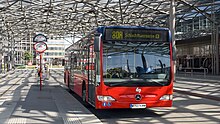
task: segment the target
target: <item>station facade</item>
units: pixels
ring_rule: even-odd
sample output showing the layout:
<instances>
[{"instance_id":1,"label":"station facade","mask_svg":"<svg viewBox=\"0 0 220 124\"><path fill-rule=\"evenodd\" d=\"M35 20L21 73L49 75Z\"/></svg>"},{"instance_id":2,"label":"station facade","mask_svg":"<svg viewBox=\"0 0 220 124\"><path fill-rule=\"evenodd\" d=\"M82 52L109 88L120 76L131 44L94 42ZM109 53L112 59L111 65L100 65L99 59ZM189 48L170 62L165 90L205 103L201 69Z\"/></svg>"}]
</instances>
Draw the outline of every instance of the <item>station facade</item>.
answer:
<instances>
[{"instance_id":1,"label":"station facade","mask_svg":"<svg viewBox=\"0 0 220 124\"><path fill-rule=\"evenodd\" d=\"M62 60L64 59L65 49L67 46L67 45L64 41L64 40L60 38L55 38L55 39L50 38L49 40L48 38L47 44L48 48L43 54L43 62L50 65L62 65ZM39 61L39 57L37 53L34 53L36 60L34 60L37 64Z\"/></svg>"},{"instance_id":2,"label":"station facade","mask_svg":"<svg viewBox=\"0 0 220 124\"><path fill-rule=\"evenodd\" d=\"M212 21L215 20L219 20L220 18L220 12L215 12L211 17L212 20L201 15L193 18L182 22L177 22L176 32L176 36L177 58L177 70L180 71L184 71L184 69L190 69L196 72L203 72L205 68L209 74L219 74L219 69L220 71L219 64L219 27Z\"/></svg>"}]
</instances>

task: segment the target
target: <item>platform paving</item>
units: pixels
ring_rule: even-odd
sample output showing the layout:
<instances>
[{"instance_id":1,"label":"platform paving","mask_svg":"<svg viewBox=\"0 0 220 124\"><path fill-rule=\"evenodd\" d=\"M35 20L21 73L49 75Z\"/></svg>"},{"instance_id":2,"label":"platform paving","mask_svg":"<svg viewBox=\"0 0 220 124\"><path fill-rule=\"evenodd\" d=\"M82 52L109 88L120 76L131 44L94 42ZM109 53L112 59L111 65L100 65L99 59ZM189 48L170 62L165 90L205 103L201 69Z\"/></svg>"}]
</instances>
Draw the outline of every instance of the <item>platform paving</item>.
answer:
<instances>
[{"instance_id":1,"label":"platform paving","mask_svg":"<svg viewBox=\"0 0 220 124\"><path fill-rule=\"evenodd\" d=\"M4 73L5 72L0 73L0 79L2 79L9 75L13 74L15 71L16 70L11 70L13 71L9 71Z\"/></svg>"},{"instance_id":2,"label":"platform paving","mask_svg":"<svg viewBox=\"0 0 220 124\"><path fill-rule=\"evenodd\" d=\"M202 75L192 75L194 76L188 75L176 75L176 80L174 84L174 91L179 92L186 94L197 96L201 97L218 101L220 101L220 75L208 75L205 77Z\"/></svg>"},{"instance_id":3,"label":"platform paving","mask_svg":"<svg viewBox=\"0 0 220 124\"><path fill-rule=\"evenodd\" d=\"M26 74L27 78L23 76L22 77L23 80L18 80L16 85L5 93L5 94L0 97L0 124L101 124L102 122L76 99L68 92L62 84L62 79L60 73L53 73L53 76L50 77L49 80L45 80L43 87L42 85L42 90L40 90L40 87L37 82L37 78L32 74ZM15 82L13 79L9 82ZM9 84L11 83L6 83Z\"/></svg>"},{"instance_id":4,"label":"platform paving","mask_svg":"<svg viewBox=\"0 0 220 124\"><path fill-rule=\"evenodd\" d=\"M12 71L5 74L2 74L0 79L1 83L0 92L1 92L0 99L0 124L98 124L102 123L97 117L86 108L76 99L68 92L63 82L63 78L62 71L57 69L55 70L51 70L51 74L48 79L44 81L43 86L41 92L40 89L39 83L37 83L38 78L37 78L35 72L30 70L25 70L18 73ZM197 96L204 98L220 101L220 75L207 75L205 78L201 75L176 75L176 81L174 84L174 94L175 92ZM11 90L4 91L9 88Z\"/></svg>"}]
</instances>

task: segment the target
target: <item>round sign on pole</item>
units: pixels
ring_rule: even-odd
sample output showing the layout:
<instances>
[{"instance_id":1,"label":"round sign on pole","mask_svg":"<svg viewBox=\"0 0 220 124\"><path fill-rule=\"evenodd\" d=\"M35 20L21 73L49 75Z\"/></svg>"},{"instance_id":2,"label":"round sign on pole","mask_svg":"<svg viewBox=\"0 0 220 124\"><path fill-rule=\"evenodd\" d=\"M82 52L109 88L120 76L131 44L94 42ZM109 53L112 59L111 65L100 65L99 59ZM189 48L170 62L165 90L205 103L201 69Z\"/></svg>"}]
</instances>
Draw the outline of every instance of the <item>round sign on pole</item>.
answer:
<instances>
[{"instance_id":1,"label":"round sign on pole","mask_svg":"<svg viewBox=\"0 0 220 124\"><path fill-rule=\"evenodd\" d=\"M47 42L47 40L46 36L42 34L39 34L37 35L33 38L34 43L35 42Z\"/></svg>"},{"instance_id":2,"label":"round sign on pole","mask_svg":"<svg viewBox=\"0 0 220 124\"><path fill-rule=\"evenodd\" d=\"M47 48L47 44L44 42L36 42L34 45L34 50L35 48L36 52L43 53Z\"/></svg>"}]
</instances>

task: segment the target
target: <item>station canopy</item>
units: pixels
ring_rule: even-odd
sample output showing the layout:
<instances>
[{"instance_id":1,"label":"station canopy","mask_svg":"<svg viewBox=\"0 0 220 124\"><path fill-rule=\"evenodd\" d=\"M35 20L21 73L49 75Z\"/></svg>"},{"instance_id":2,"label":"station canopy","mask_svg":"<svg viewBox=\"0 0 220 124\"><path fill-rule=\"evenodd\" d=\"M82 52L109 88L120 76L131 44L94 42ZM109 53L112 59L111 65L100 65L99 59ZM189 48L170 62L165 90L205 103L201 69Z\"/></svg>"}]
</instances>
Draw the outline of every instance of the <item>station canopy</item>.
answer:
<instances>
[{"instance_id":1,"label":"station canopy","mask_svg":"<svg viewBox=\"0 0 220 124\"><path fill-rule=\"evenodd\" d=\"M50 35L61 36L70 36L77 37L81 35L85 34L94 29L95 27L105 25L109 26L116 25L123 25L150 26L169 27L169 21L171 6L170 8L171 2L170 0L0 0L0 35L7 37L7 36L14 37L18 37L22 38L28 36L26 35L34 34L38 32ZM175 0L175 17L177 23L185 20L194 18L201 15L213 22L210 14L214 11L219 11L219 6L220 2L217 0Z\"/></svg>"}]
</instances>

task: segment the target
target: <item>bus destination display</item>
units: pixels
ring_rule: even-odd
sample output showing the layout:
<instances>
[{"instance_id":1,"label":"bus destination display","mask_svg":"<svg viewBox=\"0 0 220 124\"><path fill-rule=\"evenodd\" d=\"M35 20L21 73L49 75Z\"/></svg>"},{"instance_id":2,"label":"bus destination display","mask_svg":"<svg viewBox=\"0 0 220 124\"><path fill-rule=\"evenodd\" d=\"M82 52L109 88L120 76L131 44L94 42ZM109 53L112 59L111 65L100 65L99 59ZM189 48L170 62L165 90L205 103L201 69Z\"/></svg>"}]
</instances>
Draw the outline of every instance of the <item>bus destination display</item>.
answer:
<instances>
[{"instance_id":1,"label":"bus destination display","mask_svg":"<svg viewBox=\"0 0 220 124\"><path fill-rule=\"evenodd\" d=\"M168 37L167 39L168 33L168 31L166 30L155 30L139 29L131 29L127 28L123 29L113 29L107 28L105 31L105 40L123 40L127 41L131 40L140 41L146 41L163 42L168 42Z\"/></svg>"}]
</instances>

